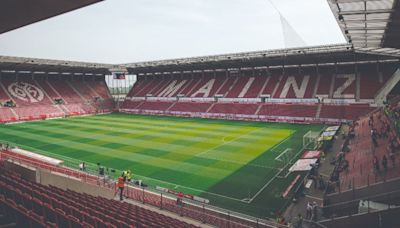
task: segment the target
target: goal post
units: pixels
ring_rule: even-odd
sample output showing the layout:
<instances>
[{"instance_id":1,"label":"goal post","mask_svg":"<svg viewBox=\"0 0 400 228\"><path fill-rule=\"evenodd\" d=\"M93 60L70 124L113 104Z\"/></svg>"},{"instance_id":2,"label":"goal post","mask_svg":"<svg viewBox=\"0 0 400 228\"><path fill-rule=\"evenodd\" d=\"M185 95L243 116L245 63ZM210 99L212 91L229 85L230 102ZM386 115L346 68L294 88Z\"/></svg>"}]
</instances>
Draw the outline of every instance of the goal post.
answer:
<instances>
[{"instance_id":1,"label":"goal post","mask_svg":"<svg viewBox=\"0 0 400 228\"><path fill-rule=\"evenodd\" d=\"M294 150L291 148L287 148L279 154L275 159L275 167L280 170L277 176L278 177L286 177L288 172L288 167L292 161L295 156Z\"/></svg>"},{"instance_id":2,"label":"goal post","mask_svg":"<svg viewBox=\"0 0 400 228\"><path fill-rule=\"evenodd\" d=\"M303 148L306 149L312 149L312 150L316 149L316 148L318 144L318 138L320 134L320 132L316 131L308 131L303 137Z\"/></svg>"}]
</instances>

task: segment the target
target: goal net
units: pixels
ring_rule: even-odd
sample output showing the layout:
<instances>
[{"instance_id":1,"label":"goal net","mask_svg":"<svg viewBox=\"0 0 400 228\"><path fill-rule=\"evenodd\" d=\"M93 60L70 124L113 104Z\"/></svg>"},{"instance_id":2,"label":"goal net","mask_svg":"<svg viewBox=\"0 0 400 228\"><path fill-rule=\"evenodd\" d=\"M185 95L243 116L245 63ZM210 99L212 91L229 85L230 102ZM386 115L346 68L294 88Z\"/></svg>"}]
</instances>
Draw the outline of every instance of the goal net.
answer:
<instances>
[{"instance_id":1,"label":"goal net","mask_svg":"<svg viewBox=\"0 0 400 228\"><path fill-rule=\"evenodd\" d=\"M306 149L312 149L312 150L316 149L318 141L318 138L320 134L320 132L314 131L308 131L303 137L303 148Z\"/></svg>"},{"instance_id":2,"label":"goal net","mask_svg":"<svg viewBox=\"0 0 400 228\"><path fill-rule=\"evenodd\" d=\"M295 156L296 156L293 149L291 148L287 148L278 155L275 159L275 167L280 170L277 176L277 177L281 177L283 178L287 176L288 172L289 166L292 162Z\"/></svg>"}]
</instances>

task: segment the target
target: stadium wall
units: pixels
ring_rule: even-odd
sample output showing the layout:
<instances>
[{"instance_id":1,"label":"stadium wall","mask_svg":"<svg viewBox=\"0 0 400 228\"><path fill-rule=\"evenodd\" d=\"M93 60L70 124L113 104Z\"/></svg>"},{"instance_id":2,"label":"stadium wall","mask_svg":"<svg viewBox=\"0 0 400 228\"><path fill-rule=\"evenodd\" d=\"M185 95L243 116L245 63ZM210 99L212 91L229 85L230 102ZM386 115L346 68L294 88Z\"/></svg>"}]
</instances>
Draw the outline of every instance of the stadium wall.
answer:
<instances>
[{"instance_id":1,"label":"stadium wall","mask_svg":"<svg viewBox=\"0 0 400 228\"><path fill-rule=\"evenodd\" d=\"M41 169L37 169L37 176L39 180L38 183L45 185L50 185L55 186L64 190L68 190L69 189L75 191L79 193L85 193L94 196L100 196L109 199L114 199L114 191L108 188L104 188L99 186L86 183L83 182L79 179L75 179L75 178L56 173L53 173L49 171Z\"/></svg>"},{"instance_id":2,"label":"stadium wall","mask_svg":"<svg viewBox=\"0 0 400 228\"><path fill-rule=\"evenodd\" d=\"M325 201L326 201L324 206L334 205L335 204L339 204L343 202L347 202L351 201L364 199L369 198L376 196L381 195L381 199L389 196L384 194L399 191L400 182L400 178L396 179L388 180L387 181L369 185L362 188L358 188L340 192L329 194L325 196ZM398 194L400 195L400 191Z\"/></svg>"},{"instance_id":3,"label":"stadium wall","mask_svg":"<svg viewBox=\"0 0 400 228\"><path fill-rule=\"evenodd\" d=\"M69 189L80 193L84 193L95 196L100 196L109 199L114 199L114 191L108 188L104 188L100 186L87 183L84 182L79 179L59 173L52 172L48 170L44 169L36 168L14 162L8 161L4 161L3 164L6 169L20 174L22 178L45 185L49 185L57 187L65 190Z\"/></svg>"},{"instance_id":4,"label":"stadium wall","mask_svg":"<svg viewBox=\"0 0 400 228\"><path fill-rule=\"evenodd\" d=\"M388 209L389 210L378 211L348 216L346 216L319 221L319 223L327 227L335 227L348 228L359 227L368 228L385 227L392 228L400 226L400 221L398 217L400 213L400 207L396 208Z\"/></svg>"}]
</instances>

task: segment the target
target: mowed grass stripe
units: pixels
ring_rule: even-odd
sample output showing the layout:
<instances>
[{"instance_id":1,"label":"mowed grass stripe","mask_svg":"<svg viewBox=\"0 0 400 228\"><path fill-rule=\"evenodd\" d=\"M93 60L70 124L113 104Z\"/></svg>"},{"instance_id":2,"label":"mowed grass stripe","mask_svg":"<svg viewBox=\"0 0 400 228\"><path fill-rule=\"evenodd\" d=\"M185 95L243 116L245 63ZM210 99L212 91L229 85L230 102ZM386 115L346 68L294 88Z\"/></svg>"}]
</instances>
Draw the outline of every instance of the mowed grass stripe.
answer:
<instances>
[{"instance_id":1,"label":"mowed grass stripe","mask_svg":"<svg viewBox=\"0 0 400 228\"><path fill-rule=\"evenodd\" d=\"M125 151L124 148L113 149L111 148L106 148L99 146L88 144L78 143L73 141L65 140L66 141L53 142L52 145L61 145L67 147L71 149L71 151L75 150L84 151L91 153L98 153L104 156L111 157L123 157L130 160L142 163L146 163L150 160L152 161L151 164L164 168L172 167L179 164L179 167L185 168L189 174L190 173L201 168L200 166L191 164L186 164L176 160L169 160L158 157L153 157L145 155L133 153L130 151ZM54 138L47 136L34 134L32 133L17 131L9 129L8 134L14 135L16 137L22 138L28 141L32 139L36 139L38 141L42 141L44 145L45 143L53 140ZM215 168L209 168L214 169L215 172L219 171ZM220 171L225 171L224 169Z\"/></svg>"},{"instance_id":2,"label":"mowed grass stripe","mask_svg":"<svg viewBox=\"0 0 400 228\"><path fill-rule=\"evenodd\" d=\"M171 150L177 151L181 150L183 151L187 151L188 144L192 149L197 146L187 142L187 145L175 145L173 142L176 136L179 140L183 140L178 136L168 134L164 139L159 140L155 136L151 141L147 140L137 139L135 134L129 134L122 136L112 136L104 135L104 130L99 129L97 132L92 130L90 132L86 133L82 137L94 139L101 140L102 144L96 142L96 145L100 145L110 143L115 143L116 145L125 146L133 146L140 148L166 148L170 151ZM25 126L25 130L40 134L40 131L45 134L46 133L51 133L58 134L60 127L56 127L40 126L40 128L33 126ZM204 146L214 146L223 144L221 140L214 140L214 138L208 138L212 136L202 137L203 140L213 141L213 143L209 142L209 145L200 143L199 149L203 150ZM76 135L77 133L82 135L82 133L86 129L80 128L75 128L75 130L71 130L63 128L64 137L71 135ZM232 134L239 135L246 133L242 130L239 132L232 132ZM221 135L220 138L224 138ZM262 136L256 136L259 137L264 137ZM60 136L60 134L57 135Z\"/></svg>"},{"instance_id":3,"label":"mowed grass stripe","mask_svg":"<svg viewBox=\"0 0 400 228\"><path fill-rule=\"evenodd\" d=\"M183 164L181 164L179 169L176 170L179 171L187 173L192 173L195 171L202 171L201 174L204 175L208 176L210 173L215 175L215 174L217 170L217 168L211 168L202 166L194 167L189 168ZM223 170L219 172L219 174L223 175L227 174L225 172L227 168L233 169L237 168L238 164L234 164L224 163ZM140 162L143 163L150 164L153 166L156 164L160 164L160 158L156 158L151 160L151 162L150 163L148 159L146 162ZM75 149L80 148L79 152L86 151L90 153L91 150L87 150L85 149L87 146L78 145L77 147L71 146L67 146L73 149ZM169 163L165 163L165 161L163 158L162 163L166 165L160 167L163 168L167 168L172 166L166 164L168 164ZM96 147L96 151L98 152L102 151L101 148ZM136 157L133 161L141 160ZM176 165L176 161L174 159L174 164L170 164L172 165ZM132 159L132 156L130 156L129 159ZM67 142L68 145L71 142ZM120 150L124 148L119 148ZM44 141L48 141L47 139ZM94 156L97 157L97 155ZM206 170L204 169L207 168Z\"/></svg>"},{"instance_id":4,"label":"mowed grass stripe","mask_svg":"<svg viewBox=\"0 0 400 228\"><path fill-rule=\"evenodd\" d=\"M95 154L89 160L90 156L83 159L85 160L94 163L101 161L105 165L109 167L113 167L121 169L128 168L133 170L143 176L153 177L149 174L156 173L160 173L157 171L163 170L161 173L171 173L171 171L174 171L176 176L184 177L188 175L195 179L200 181L193 183L186 183L182 181L187 180L183 178L178 180L174 184L182 186L190 186L200 190L195 193L199 194L202 189L203 191L209 187L209 185L214 184L219 181L222 176L226 173L226 176L229 172L229 170L218 170L214 168L210 168L210 172L215 175L208 176L204 173L198 173L196 172L201 166L194 168L192 167L190 171L179 171L174 168L179 167L185 168L187 166L178 161L169 162L165 161L155 164L147 164L142 160L133 160L129 157L104 155L99 156ZM77 155L81 154L82 152L87 153L94 153L85 149L79 149L79 145L78 147L74 147ZM169 182L171 182L170 176L164 176L162 180ZM128 162L124 164L129 164L129 166L120 166L122 165L121 161ZM57 145L51 151L58 151ZM75 154L69 154L70 157L75 157ZM24 141L29 141L29 138L24 138ZM110 150L108 151L112 152L115 150ZM123 159L118 159L122 157Z\"/></svg>"},{"instance_id":5,"label":"mowed grass stripe","mask_svg":"<svg viewBox=\"0 0 400 228\"><path fill-rule=\"evenodd\" d=\"M81 153L84 151L80 150L79 153L75 153L76 149L72 149L64 146L62 149L58 148L57 147L57 152L62 154L68 157L68 153L71 153L71 155L75 154L84 155L86 156L80 156L78 157L81 159L85 158L84 157L92 154L90 153ZM54 147L57 139L55 138L52 143L48 144L43 144L43 142L39 140L39 146L36 147L39 149L46 150L46 149ZM141 152L145 151L144 152L144 154L153 153L154 151L158 151L152 156L159 156L166 153L165 151L157 150L149 150L145 148L144 150L140 151ZM232 163L237 164L241 164L243 165L245 163L234 161L230 157L229 161L223 161L223 163L227 163L220 167L226 167ZM63 139L69 138L73 137L75 139L79 139L79 136L63 135L57 135L57 137L62 136ZM208 160L208 162L213 161L214 163L218 161L215 159L205 159L203 160ZM22 140L17 140L23 144L23 141L26 141L26 139L20 139ZM121 148L120 146L113 146L109 148ZM35 129L34 133L38 134L39 130ZM7 138L12 138L16 136L12 135ZM31 144L35 141L31 139ZM106 144L102 146L107 146L111 144ZM99 144L100 143L97 143L102 141L99 141L95 144ZM55 136L52 134L50 134L50 136ZM174 157L173 160L177 160ZM114 143L117 145L120 145L118 144ZM3 136L5 136L4 133ZM67 153L64 152L66 151Z\"/></svg>"},{"instance_id":6,"label":"mowed grass stripe","mask_svg":"<svg viewBox=\"0 0 400 228\"><path fill-rule=\"evenodd\" d=\"M185 145L181 143L176 145L174 142L175 139L181 142L186 140L183 138L192 139L195 134L190 131L185 136L181 137L176 135L166 134L167 137L160 139L153 136L151 141L138 139L136 134L128 134L123 136L126 140L121 138L121 136L117 137L113 136L107 136L103 134L105 128L97 126L87 126L90 128L98 128L100 133L93 133L96 131L91 131L92 133L84 135L87 137L101 139L105 142L110 142L112 143L118 141L119 148L124 145L131 146L133 142L136 147L143 149L150 148L154 149L163 148L167 148L167 152L173 150L177 153L188 154L184 152L187 151L189 146L192 151L196 147L200 148L200 152L206 148L219 146L226 144L220 140L227 137L224 135L218 135L218 137L210 136L199 137L195 135L199 142L198 144L193 144L189 141L185 142ZM238 142L231 142L225 146L229 150L234 149L235 146L242 147L246 146L246 144L253 144L252 149L265 149L265 145L259 144L254 144L254 141L261 139L274 139L272 143L275 143L279 133L275 131L264 131L264 134L253 134L245 135L254 128L250 129L241 129L240 132L231 132L232 134L230 138L240 136L242 141ZM60 129L56 127L52 127L40 126L47 132L55 132ZM65 133L76 134L71 130L64 130ZM78 128L74 128L84 131L86 129ZM137 130L130 130L131 132L135 132ZM205 140L209 143L204 143ZM249 141L251 137L253 140ZM145 145L141 144L143 141ZM279 136L279 139L283 136ZM259 128L254 130L259 130Z\"/></svg>"},{"instance_id":7,"label":"mowed grass stripe","mask_svg":"<svg viewBox=\"0 0 400 228\"><path fill-rule=\"evenodd\" d=\"M127 167L140 174L186 186L190 186L206 190L245 165L270 148L292 132L286 129L278 130L277 125L267 126L252 123L197 120L167 118L141 117L122 115L108 115L106 116L83 117L22 124L14 128L15 132L11 131L6 132L13 137L19 137L18 141L26 141L30 139L35 139L34 144L38 148L73 157L77 157L95 162L101 161L111 167L119 169ZM200 156L196 155L206 150L210 150ZM265 173L272 171L266 168Z\"/></svg>"},{"instance_id":8,"label":"mowed grass stripe","mask_svg":"<svg viewBox=\"0 0 400 228\"><path fill-rule=\"evenodd\" d=\"M150 119L148 116L133 115L119 114L115 114L111 116L91 116L87 118L86 117L82 118L73 118L76 120L86 119L89 120L94 120L104 122L118 120L119 123L125 123L130 124L137 123L135 124L149 123L155 126L174 125L177 123L181 123L183 122L189 125L197 125L206 126L208 125L213 126L217 125L226 129L229 129L230 126L235 128L239 126L243 127L244 126L253 126L255 125L260 126L260 123L248 122L232 123L232 121L219 120L215 119L209 119L205 121L202 121L198 119L187 118L165 117L152 116ZM153 120L156 119L156 121Z\"/></svg>"},{"instance_id":9,"label":"mowed grass stripe","mask_svg":"<svg viewBox=\"0 0 400 228\"><path fill-rule=\"evenodd\" d=\"M91 125L92 122L96 126L100 125L106 127L106 126L110 128L110 130L121 132L129 132L133 130L144 132L152 132L156 129L162 129L161 135L170 134L179 134L184 135L188 132L200 133L204 133L204 131L207 131L208 135L219 135L229 133L233 130L243 129L243 126L228 126L228 128L222 125L205 125L188 123L184 122L180 124L169 125L165 126L161 125L159 128L155 126L151 122L138 124L139 125L127 125L126 123L104 122L99 123L94 120L76 120L72 121L67 121L69 122L63 121L69 124L76 123L82 124L86 126ZM58 124L62 124L61 120ZM213 129L213 132L208 130Z\"/></svg>"},{"instance_id":10,"label":"mowed grass stripe","mask_svg":"<svg viewBox=\"0 0 400 228\"><path fill-rule=\"evenodd\" d=\"M91 132L100 129L110 132L120 132L124 134L128 134L137 133L135 137L149 135L146 133L151 133L154 137L171 136L171 134L178 136L176 137L182 136L183 139L188 138L185 140L192 141L197 141L202 140L201 136L220 136L226 133L216 128L216 126L212 127L205 128L204 126L198 126L196 130L194 127L188 126L179 126L179 129L169 128L170 129L165 129L150 127L147 128L132 126L127 127L127 125L120 125L112 123L106 124L103 123L99 124L90 124L83 122L79 123L71 122L65 122L52 123L51 125L47 124L43 126L51 126L60 127L60 125L64 125L66 129L75 129L77 127L83 130L88 129L92 129L87 131ZM198 133L200 134L196 134L201 138L190 138L186 137L188 132ZM236 127L236 130L241 128Z\"/></svg>"}]
</instances>

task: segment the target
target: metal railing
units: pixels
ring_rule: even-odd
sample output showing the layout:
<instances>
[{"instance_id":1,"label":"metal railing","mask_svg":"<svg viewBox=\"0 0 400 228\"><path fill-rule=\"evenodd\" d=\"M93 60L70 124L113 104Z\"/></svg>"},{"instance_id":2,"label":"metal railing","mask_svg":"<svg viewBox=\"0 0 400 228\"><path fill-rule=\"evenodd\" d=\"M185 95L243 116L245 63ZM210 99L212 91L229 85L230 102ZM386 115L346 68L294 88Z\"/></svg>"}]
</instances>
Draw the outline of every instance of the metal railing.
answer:
<instances>
[{"instance_id":1,"label":"metal railing","mask_svg":"<svg viewBox=\"0 0 400 228\"><path fill-rule=\"evenodd\" d=\"M251 227L270 228L274 227L283 228L287 226L277 224L274 220L268 218L264 219L254 217L240 213L188 199L184 199L182 204L177 204L177 198L175 195L159 191L151 187L140 187L132 185L127 185L124 191L125 197L147 204L175 213L181 216L186 217L208 224L220 227ZM0 160L5 161L10 161L63 174L69 176L77 178L84 182L112 189L117 193L116 183L115 179L121 171L117 170L113 172L106 172L110 169L105 168L105 175L98 175L98 165L91 163L86 163L86 171L77 170L81 161L59 155L51 156L65 161L62 166L56 166L15 154L6 150L0 150ZM54 155L44 151L36 150L32 148L32 152L37 152L45 156ZM15 144L10 143L9 146L14 148ZM27 145L20 148L29 148ZM3 141L2 143L7 143Z\"/></svg>"}]
</instances>

